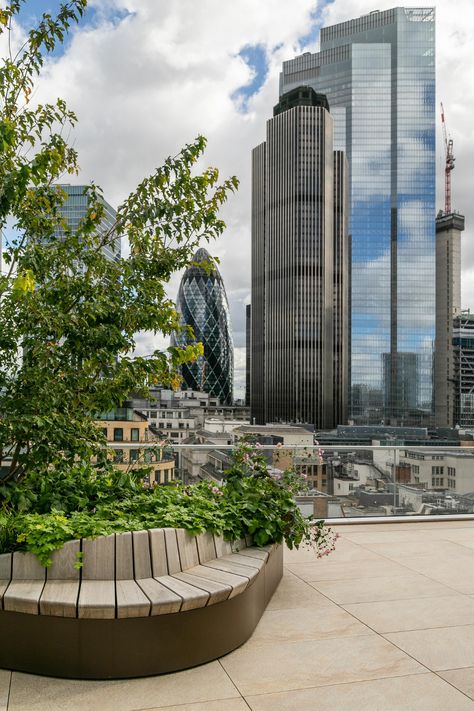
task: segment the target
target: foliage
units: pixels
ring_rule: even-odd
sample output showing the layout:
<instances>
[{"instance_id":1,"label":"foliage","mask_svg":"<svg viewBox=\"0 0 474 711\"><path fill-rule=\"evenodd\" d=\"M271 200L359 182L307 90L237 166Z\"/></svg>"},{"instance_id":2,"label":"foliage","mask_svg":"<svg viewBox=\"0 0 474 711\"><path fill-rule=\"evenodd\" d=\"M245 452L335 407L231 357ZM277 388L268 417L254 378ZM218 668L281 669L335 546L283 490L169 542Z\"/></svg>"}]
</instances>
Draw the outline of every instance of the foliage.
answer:
<instances>
[{"instance_id":1,"label":"foliage","mask_svg":"<svg viewBox=\"0 0 474 711\"><path fill-rule=\"evenodd\" d=\"M106 221L102 192L95 184L87 187L88 211L77 229L71 229L61 211L67 196L57 183L78 172L77 152L64 139L77 120L61 98L53 104L34 105L32 97L44 59L64 39L72 23L77 22L86 9L87 0L71 0L62 6L56 18L45 13L37 28L31 30L15 55L15 22L24 0L10 0L0 12L0 34L6 35L9 51L0 68L0 231L13 221L17 236L4 256L8 271L0 277L0 463L6 452L12 456L8 479L15 480L31 470L40 475L52 468L62 476L64 462L84 461L96 454L105 441L93 423L93 413L109 410L121 403L132 390L146 393L148 387L159 382L173 387L178 384L177 366L202 354L202 344L156 352L147 357L133 357L136 333L144 330L167 335L181 328L172 302L166 297L165 286L172 273L188 265L199 242L220 236L225 226L217 212L237 183L234 177L220 183L216 167L196 175L194 166L204 151L206 140L200 136L143 181L119 208L113 225ZM128 241L130 254L115 261L106 257L105 248L113 248L117 240Z\"/></svg>"},{"instance_id":2,"label":"foliage","mask_svg":"<svg viewBox=\"0 0 474 711\"><path fill-rule=\"evenodd\" d=\"M23 550L36 554L44 566L49 563L52 552L70 539L160 527L182 527L196 534L209 530L232 541L250 534L257 545L285 541L290 548L308 545L321 557L334 548L335 534L321 522L313 524L302 516L294 500L295 493L301 489L302 483L292 471L285 472L280 480L269 475L264 457L246 444L235 450L232 464L221 487L207 481L192 485L159 486L148 490L142 488L136 476L124 474L119 477L107 476L84 464L74 472L65 467L57 481L62 482L53 496L42 478L31 475L15 486L16 493L0 515L0 552ZM79 505L70 488L77 476L81 491ZM23 510L18 506L23 500Z\"/></svg>"}]
</instances>

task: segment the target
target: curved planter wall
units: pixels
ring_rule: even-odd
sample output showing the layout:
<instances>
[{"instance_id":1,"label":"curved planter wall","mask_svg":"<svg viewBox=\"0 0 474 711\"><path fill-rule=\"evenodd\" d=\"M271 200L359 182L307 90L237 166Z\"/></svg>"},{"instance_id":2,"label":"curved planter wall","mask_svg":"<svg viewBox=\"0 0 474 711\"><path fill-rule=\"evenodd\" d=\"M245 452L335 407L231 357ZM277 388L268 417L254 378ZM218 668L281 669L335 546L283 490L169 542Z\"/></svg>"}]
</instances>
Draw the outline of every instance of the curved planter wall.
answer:
<instances>
[{"instance_id":1,"label":"curved planter wall","mask_svg":"<svg viewBox=\"0 0 474 711\"><path fill-rule=\"evenodd\" d=\"M209 534L194 537L181 529L155 529L68 543L54 555L52 566L45 572L33 555L18 553L0 556L0 636L5 641L0 647L0 668L63 677L93 679L138 677L176 671L210 661L235 649L250 637L282 575L282 547L273 545L260 549L248 546L244 540L231 544ZM82 572L74 570L75 555L82 549L84 559Z\"/></svg>"}]
</instances>

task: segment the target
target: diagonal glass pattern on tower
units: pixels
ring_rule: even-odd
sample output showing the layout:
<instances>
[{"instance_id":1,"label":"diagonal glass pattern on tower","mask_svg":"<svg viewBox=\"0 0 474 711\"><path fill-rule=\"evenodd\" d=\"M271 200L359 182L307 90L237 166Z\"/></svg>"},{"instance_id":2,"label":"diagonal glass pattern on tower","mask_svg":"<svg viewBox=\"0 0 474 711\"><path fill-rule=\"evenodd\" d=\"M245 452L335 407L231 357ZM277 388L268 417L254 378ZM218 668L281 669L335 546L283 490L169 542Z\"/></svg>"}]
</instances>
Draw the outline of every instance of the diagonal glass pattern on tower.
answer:
<instances>
[{"instance_id":1,"label":"diagonal glass pattern on tower","mask_svg":"<svg viewBox=\"0 0 474 711\"><path fill-rule=\"evenodd\" d=\"M399 7L321 29L321 51L315 54L308 53L284 63L281 76L280 95L304 82L327 95L335 123L335 147L347 152L350 174L352 260L351 327L351 411L353 419L361 423L387 421L403 423L418 422L429 416L432 408L432 360L435 320L435 16L433 8L405 8Z\"/></svg>"},{"instance_id":2,"label":"diagonal glass pattern on tower","mask_svg":"<svg viewBox=\"0 0 474 711\"><path fill-rule=\"evenodd\" d=\"M193 390L200 390L218 398L222 404L233 404L233 343L230 324L230 316L227 298L222 278L217 268L206 269L204 264L209 262L210 256L206 250L202 248L195 253L192 265L184 272L179 289L176 306L182 325L191 326L196 340L204 345L204 355L194 362L182 365L181 370L184 386ZM182 332L172 335L171 344L177 346L184 346L194 341Z\"/></svg>"}]
</instances>

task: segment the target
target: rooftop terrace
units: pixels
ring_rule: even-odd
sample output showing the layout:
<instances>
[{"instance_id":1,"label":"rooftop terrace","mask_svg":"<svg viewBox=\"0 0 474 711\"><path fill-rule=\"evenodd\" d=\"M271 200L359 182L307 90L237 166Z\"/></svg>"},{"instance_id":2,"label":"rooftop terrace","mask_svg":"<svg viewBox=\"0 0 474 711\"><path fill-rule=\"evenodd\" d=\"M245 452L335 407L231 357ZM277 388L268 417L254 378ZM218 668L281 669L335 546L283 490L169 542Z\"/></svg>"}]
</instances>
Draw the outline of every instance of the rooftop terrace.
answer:
<instances>
[{"instance_id":1,"label":"rooftop terrace","mask_svg":"<svg viewBox=\"0 0 474 711\"><path fill-rule=\"evenodd\" d=\"M0 711L248 711L286 711L305 708L314 711L474 711L474 521L429 521L418 523L341 525L337 551L326 559L316 560L311 552L286 552L286 573L251 639L244 646L216 662L179 673L144 679L106 682L69 681L0 671Z\"/></svg>"}]
</instances>

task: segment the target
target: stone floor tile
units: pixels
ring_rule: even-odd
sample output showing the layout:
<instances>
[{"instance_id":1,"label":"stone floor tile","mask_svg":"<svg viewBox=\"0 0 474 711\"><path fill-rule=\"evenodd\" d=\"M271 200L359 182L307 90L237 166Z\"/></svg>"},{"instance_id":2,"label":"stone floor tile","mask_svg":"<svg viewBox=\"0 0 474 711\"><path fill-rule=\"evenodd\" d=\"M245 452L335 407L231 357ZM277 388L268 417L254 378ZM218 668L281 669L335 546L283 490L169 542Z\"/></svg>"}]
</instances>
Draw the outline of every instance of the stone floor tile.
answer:
<instances>
[{"instance_id":1,"label":"stone floor tile","mask_svg":"<svg viewBox=\"0 0 474 711\"><path fill-rule=\"evenodd\" d=\"M301 688L351 682L386 677L417 674L426 670L402 652L377 635L366 636L326 639L323 644L320 640L264 644L249 642L239 649L221 659L221 663L243 696L261 694Z\"/></svg>"},{"instance_id":2,"label":"stone floor tile","mask_svg":"<svg viewBox=\"0 0 474 711\"><path fill-rule=\"evenodd\" d=\"M426 598L419 599L371 602L345 605L344 607L348 612L379 633L447 627L474 623L474 599L460 594L456 594L444 597Z\"/></svg>"},{"instance_id":3,"label":"stone floor tile","mask_svg":"<svg viewBox=\"0 0 474 711\"><path fill-rule=\"evenodd\" d=\"M239 698L225 699L214 701L208 701L200 703L195 703L180 705L161 707L156 707L152 709L147 709L143 711L249 711L249 707L243 699L240 696Z\"/></svg>"},{"instance_id":4,"label":"stone floor tile","mask_svg":"<svg viewBox=\"0 0 474 711\"><path fill-rule=\"evenodd\" d=\"M474 624L463 626L391 633L383 635L408 654L433 671L442 671L452 669L457 669L474 666Z\"/></svg>"},{"instance_id":5,"label":"stone floor tile","mask_svg":"<svg viewBox=\"0 0 474 711\"><path fill-rule=\"evenodd\" d=\"M406 568L421 574L446 586L455 591L468 595L472 593L474 589L474 557L462 555L447 558L434 555L418 556L404 558L403 564Z\"/></svg>"},{"instance_id":6,"label":"stone floor tile","mask_svg":"<svg viewBox=\"0 0 474 711\"><path fill-rule=\"evenodd\" d=\"M395 600L444 596L453 594L453 590L422 575L407 570L403 576L391 577L374 577L368 581L364 579L358 579L338 581L320 581L307 583L338 604L378 601L383 600Z\"/></svg>"},{"instance_id":7,"label":"stone floor tile","mask_svg":"<svg viewBox=\"0 0 474 711\"><path fill-rule=\"evenodd\" d=\"M468 555L469 551L464 548L454 541L440 540L428 540L420 539L418 535L414 541L412 539L398 543L392 541L365 543L364 547L369 550L386 558L393 560L403 562L404 558L420 555L428 555L445 556L447 557L461 555L464 553Z\"/></svg>"},{"instance_id":8,"label":"stone floor tile","mask_svg":"<svg viewBox=\"0 0 474 711\"><path fill-rule=\"evenodd\" d=\"M329 603L321 607L265 611L251 639L253 643L280 642L363 635L369 635L374 633L368 627L355 619L349 614L333 603Z\"/></svg>"},{"instance_id":9,"label":"stone floor tile","mask_svg":"<svg viewBox=\"0 0 474 711\"><path fill-rule=\"evenodd\" d=\"M0 670L0 711L6 711L8 702L9 690L10 686L11 672L4 670Z\"/></svg>"},{"instance_id":10,"label":"stone floor tile","mask_svg":"<svg viewBox=\"0 0 474 711\"><path fill-rule=\"evenodd\" d=\"M343 539L339 539L336 544L336 550L326 557L318 559L313 551L303 550L291 550L286 549L284 556L284 565L289 567L299 563L314 563L320 566L327 566L334 563L363 561L368 560L375 561L379 559L378 555L367 548L351 543Z\"/></svg>"},{"instance_id":11,"label":"stone floor tile","mask_svg":"<svg viewBox=\"0 0 474 711\"><path fill-rule=\"evenodd\" d=\"M474 666L461 669L456 669L445 671L441 671L437 674L471 698L474 699Z\"/></svg>"},{"instance_id":12,"label":"stone floor tile","mask_svg":"<svg viewBox=\"0 0 474 711\"><path fill-rule=\"evenodd\" d=\"M83 681L55 679L13 672L8 711L128 711L230 698L238 696L236 689L218 662L212 663L178 673L140 679L113 681Z\"/></svg>"},{"instance_id":13,"label":"stone floor tile","mask_svg":"<svg viewBox=\"0 0 474 711\"><path fill-rule=\"evenodd\" d=\"M308 583L298 578L289 571L286 571L270 601L266 609L268 610L298 608L315 608L320 609L325 606L330 606L333 604L327 598L316 590Z\"/></svg>"},{"instance_id":14,"label":"stone floor tile","mask_svg":"<svg viewBox=\"0 0 474 711\"><path fill-rule=\"evenodd\" d=\"M308 689L245 697L252 711L292 711L303 709L314 711L465 711L474 711L474 702L464 696L434 674L427 674L384 679Z\"/></svg>"},{"instance_id":15,"label":"stone floor tile","mask_svg":"<svg viewBox=\"0 0 474 711\"><path fill-rule=\"evenodd\" d=\"M325 566L319 565L319 561L312 563L307 563L287 564L290 571L294 573L303 580L310 582L322 580L344 580L365 579L377 577L400 576L406 573L406 569L397 563L385 559L379 556L376 560L364 560L356 562L339 562L336 558L331 565Z\"/></svg>"}]
</instances>

